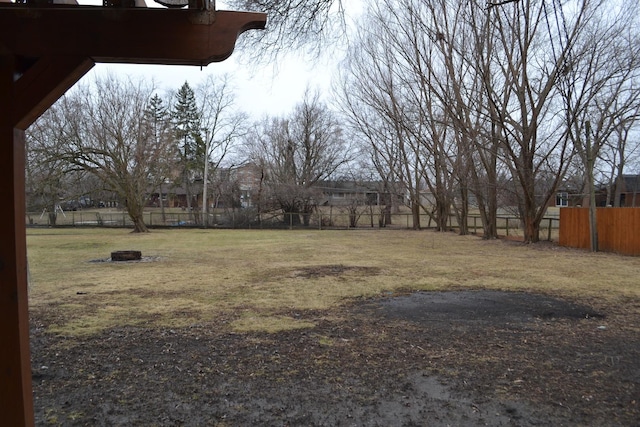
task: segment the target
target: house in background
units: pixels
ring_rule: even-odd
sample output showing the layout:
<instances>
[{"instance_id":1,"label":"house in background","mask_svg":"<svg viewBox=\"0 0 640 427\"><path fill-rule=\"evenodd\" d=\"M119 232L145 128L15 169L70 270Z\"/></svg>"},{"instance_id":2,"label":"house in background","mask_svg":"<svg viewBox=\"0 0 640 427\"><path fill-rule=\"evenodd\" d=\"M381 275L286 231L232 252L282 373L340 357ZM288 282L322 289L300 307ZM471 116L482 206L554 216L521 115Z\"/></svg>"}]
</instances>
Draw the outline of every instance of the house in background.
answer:
<instances>
[{"instance_id":1,"label":"house in background","mask_svg":"<svg viewBox=\"0 0 640 427\"><path fill-rule=\"evenodd\" d=\"M256 206L269 184L264 182L264 169L252 162L226 168L218 167L212 176L208 188L208 203L211 208L251 208ZM387 185L382 181L334 180L327 180L316 183L313 187L317 192L317 206L324 206L384 206L395 208L403 204L405 194L392 188L400 186L392 183ZM148 190L146 207L157 207L184 208L188 207L187 198L187 190L184 185L178 182L165 181L160 187ZM202 197L203 183L202 179L196 179L190 185L191 207L196 210L202 206Z\"/></svg>"},{"instance_id":2,"label":"house in background","mask_svg":"<svg viewBox=\"0 0 640 427\"><path fill-rule=\"evenodd\" d=\"M380 206L383 205L397 205L402 203L403 198L403 194L395 194L391 191L385 189L384 181L368 181L340 180L330 181L319 181L314 187L322 193L322 198L318 201L318 205L325 206L368 205Z\"/></svg>"},{"instance_id":3,"label":"house in background","mask_svg":"<svg viewBox=\"0 0 640 427\"><path fill-rule=\"evenodd\" d=\"M264 174L263 168L252 162L237 166L230 170L230 178L235 184L239 191L240 203L241 207L246 208L253 207L256 203L263 184Z\"/></svg>"},{"instance_id":4,"label":"house in background","mask_svg":"<svg viewBox=\"0 0 640 427\"><path fill-rule=\"evenodd\" d=\"M603 188L596 192L596 205L601 207L608 206L616 206L616 202L615 198L619 196L619 207L640 207L640 175L636 174L637 175L623 175L618 177L609 188Z\"/></svg>"},{"instance_id":5,"label":"house in background","mask_svg":"<svg viewBox=\"0 0 640 427\"><path fill-rule=\"evenodd\" d=\"M558 208L565 207L571 207L580 206L583 201L583 194L578 190L574 188L568 187L561 187L556 193L555 199L550 200L547 207L554 207Z\"/></svg>"}]
</instances>

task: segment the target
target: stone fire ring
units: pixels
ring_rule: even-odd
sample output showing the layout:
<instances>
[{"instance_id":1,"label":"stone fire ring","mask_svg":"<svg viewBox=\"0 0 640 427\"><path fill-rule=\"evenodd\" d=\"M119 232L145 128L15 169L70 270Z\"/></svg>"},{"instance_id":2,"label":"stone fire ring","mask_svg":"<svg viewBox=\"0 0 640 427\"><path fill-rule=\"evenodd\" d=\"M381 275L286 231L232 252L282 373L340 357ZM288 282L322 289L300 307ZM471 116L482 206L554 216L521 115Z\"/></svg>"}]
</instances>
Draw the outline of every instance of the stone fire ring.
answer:
<instances>
[{"instance_id":1,"label":"stone fire ring","mask_svg":"<svg viewBox=\"0 0 640 427\"><path fill-rule=\"evenodd\" d=\"M121 251L115 251L111 252L111 261L134 261L141 260L142 256L141 251L133 250L123 250Z\"/></svg>"}]
</instances>

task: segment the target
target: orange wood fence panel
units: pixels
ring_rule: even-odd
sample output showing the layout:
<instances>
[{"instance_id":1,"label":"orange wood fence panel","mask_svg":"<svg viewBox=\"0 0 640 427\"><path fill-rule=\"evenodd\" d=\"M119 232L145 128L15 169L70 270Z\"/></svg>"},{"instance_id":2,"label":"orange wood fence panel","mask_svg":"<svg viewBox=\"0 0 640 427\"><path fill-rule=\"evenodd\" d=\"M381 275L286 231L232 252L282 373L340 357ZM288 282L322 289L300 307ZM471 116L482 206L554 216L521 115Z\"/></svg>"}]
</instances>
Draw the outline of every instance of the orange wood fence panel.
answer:
<instances>
[{"instance_id":1,"label":"orange wood fence panel","mask_svg":"<svg viewBox=\"0 0 640 427\"><path fill-rule=\"evenodd\" d=\"M601 251L618 253L628 255L640 255L640 208L598 208L596 214L598 234L598 246ZM560 216L559 244L563 246L586 249L590 249L589 214L589 208L561 208Z\"/></svg>"}]
</instances>

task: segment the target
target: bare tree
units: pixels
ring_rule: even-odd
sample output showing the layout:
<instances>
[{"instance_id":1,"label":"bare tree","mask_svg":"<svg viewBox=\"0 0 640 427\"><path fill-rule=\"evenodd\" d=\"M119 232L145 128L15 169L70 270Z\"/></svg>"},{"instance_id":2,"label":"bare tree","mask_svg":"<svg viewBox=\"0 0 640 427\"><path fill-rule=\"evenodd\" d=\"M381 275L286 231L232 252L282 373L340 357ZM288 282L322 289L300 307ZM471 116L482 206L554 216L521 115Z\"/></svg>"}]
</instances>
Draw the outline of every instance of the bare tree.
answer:
<instances>
[{"instance_id":1,"label":"bare tree","mask_svg":"<svg viewBox=\"0 0 640 427\"><path fill-rule=\"evenodd\" d=\"M487 5L476 0L453 2L446 0L399 0L372 5L365 29L361 29L347 65L349 72L341 93L342 104L352 125L360 129L363 139L371 141L375 153L393 152L400 160L395 172L407 185L408 194L419 194L420 185L425 185L433 195L436 208L431 214L434 219L446 217L451 202L459 222L465 223L470 194L480 210L486 237L496 237L497 192L502 171L507 168L511 177L503 182L512 189L523 224L526 242L539 240L539 224L567 171L579 142L577 126L586 121L578 119L578 111L617 111L612 116L629 118L631 109L637 103L628 83L635 80L635 44L612 43L613 36L635 42L636 5L612 9L631 18L618 21L615 31L601 25L607 3L597 0L583 0L570 5L539 0L495 2ZM593 63L612 62L625 83L617 86L610 78L587 97L578 96L594 74L601 78L608 73L593 73ZM604 141L612 128L599 125L592 137ZM626 99L607 97L605 87L612 93L625 93ZM592 58L584 63L582 74L574 78L582 58ZM588 99L593 99L597 108L589 107ZM382 144L388 145L384 150L376 149ZM407 180L412 175L420 179Z\"/></svg>"},{"instance_id":2,"label":"bare tree","mask_svg":"<svg viewBox=\"0 0 640 427\"><path fill-rule=\"evenodd\" d=\"M60 108L64 114L66 126L64 130L67 145L62 157L76 169L94 175L104 183L105 187L117 193L121 199L125 201L127 211L134 225L134 232L148 231L143 218L143 211L149 190L156 188L158 183L153 181L159 177L152 172L158 170L158 163L165 161L169 158L167 145L157 143L153 136L153 125L144 117L153 93L153 87L140 81L120 80L112 75L99 77L90 85L82 85L56 103L53 108Z\"/></svg>"},{"instance_id":3,"label":"bare tree","mask_svg":"<svg viewBox=\"0 0 640 427\"><path fill-rule=\"evenodd\" d=\"M628 121L624 121L619 124L599 155L601 162L600 169L602 174L605 178L605 184L609 190L607 196L607 206L612 205L616 207L622 207L621 193L623 186L623 176L629 163L633 167L638 168L638 158L640 155L640 142L634 139L633 130L636 119Z\"/></svg>"},{"instance_id":4,"label":"bare tree","mask_svg":"<svg viewBox=\"0 0 640 427\"><path fill-rule=\"evenodd\" d=\"M397 124L384 113L387 101L386 90L374 91L369 84L385 73L382 69L370 68L367 60L371 52L375 56L374 44L361 45L354 52L366 52L362 57L351 53L342 68L340 84L335 87L337 102L343 113L344 121L350 132L349 137L354 143L356 154L361 164L360 170L365 171L373 177L377 176L382 182L384 193L390 195L407 194L414 214L414 227L419 228L419 204L411 205L412 201L419 201L419 185L415 185L412 180L403 179L406 174L403 147L398 141L402 134ZM389 197L384 201L386 205L384 209L385 217L383 223L390 224L391 218L390 214L392 209L398 210L399 205L395 197Z\"/></svg>"},{"instance_id":5,"label":"bare tree","mask_svg":"<svg viewBox=\"0 0 640 427\"><path fill-rule=\"evenodd\" d=\"M72 187L69 181L69 164L61 157L61 152L66 142L64 118L60 114L60 109L50 109L37 120L26 132L26 151L27 155L26 170L27 201L29 209L37 209L47 213L50 225L55 225L61 201L69 196L69 191Z\"/></svg>"},{"instance_id":6,"label":"bare tree","mask_svg":"<svg viewBox=\"0 0 640 427\"><path fill-rule=\"evenodd\" d=\"M537 242L539 238L539 225L545 213L548 201L553 197L568 168L573 150L568 133L569 126L562 113L564 107L559 100L559 79L566 67L574 47L584 33L585 23L592 19L597 10L598 2L583 0L573 5L571 13L554 2L550 5L543 1L514 2L489 9L492 35L494 42L494 52L490 59L490 71L494 77L491 86L486 89L499 123L503 159L509 167L517 190L515 194L524 229L525 242Z\"/></svg>"},{"instance_id":7,"label":"bare tree","mask_svg":"<svg viewBox=\"0 0 640 427\"><path fill-rule=\"evenodd\" d=\"M438 87L437 79L446 79L446 70L437 54L436 35L430 33L433 27L422 20L429 10L424 2L392 2L377 5L369 16L366 26L359 32L345 65L346 70L340 94L341 104L352 126L372 148L372 154L378 158L387 159L386 166L397 181L403 183L413 215L414 228L419 228L421 210L435 222L437 230L445 230L455 198L456 185L459 190L461 223L466 224L467 203L465 175L462 174L464 157L459 154L458 141L452 127L452 121L448 111L450 91L438 94L434 89Z\"/></svg>"},{"instance_id":8,"label":"bare tree","mask_svg":"<svg viewBox=\"0 0 640 427\"><path fill-rule=\"evenodd\" d=\"M199 102L200 125L205 137L205 153L202 173L203 179L203 224L207 227L209 207L208 197L210 177L215 176L216 172L233 148L233 144L247 132L247 115L235 110L235 100L232 87L227 76L213 78L211 74L205 81L198 86L197 90Z\"/></svg>"},{"instance_id":9,"label":"bare tree","mask_svg":"<svg viewBox=\"0 0 640 427\"><path fill-rule=\"evenodd\" d=\"M344 9L342 0L276 0L272 1L254 0L232 0L228 2L231 6L240 10L254 10L267 13L269 20L268 28L260 34L245 34L239 42L250 44L252 55L258 54L275 58L281 53L295 51L300 52L304 51L314 56L319 56L324 49L332 44L344 39L346 28Z\"/></svg>"},{"instance_id":10,"label":"bare tree","mask_svg":"<svg viewBox=\"0 0 640 427\"><path fill-rule=\"evenodd\" d=\"M640 32L636 29L640 23L640 5L634 2L622 3L619 8L601 8L598 12L597 18L591 19L585 26L584 36L578 40L571 53L558 84L562 89L562 95L566 108L567 122L571 124L570 135L584 164L589 153L585 151L584 141L586 122L591 123L593 142L591 157L597 158L602 147L607 143L618 138L614 135L621 129L632 129L638 118L640 91L637 81L640 76Z\"/></svg>"},{"instance_id":11,"label":"bare tree","mask_svg":"<svg viewBox=\"0 0 640 427\"><path fill-rule=\"evenodd\" d=\"M470 199L479 212L483 227L483 238L488 239L497 238L497 189L499 143L495 111L488 99L486 88L492 86L489 60L495 48L489 30L489 16L473 1L452 2L445 0L431 0L421 9L411 0L404 2L409 34L426 34L423 38L411 38L415 40L421 40L422 44L415 43L415 61L414 72L428 76L423 79L429 91L442 107L446 123L453 133L455 152L450 162L456 189L456 197L459 201L453 204L461 232L465 235Z\"/></svg>"},{"instance_id":12,"label":"bare tree","mask_svg":"<svg viewBox=\"0 0 640 427\"><path fill-rule=\"evenodd\" d=\"M320 180L327 179L349 160L348 143L343 139L342 130L331 111L320 101L317 93L312 95L308 90L305 98L288 118L265 118L253 131L249 138L254 162L265 166L265 182L269 187L271 196L283 211L288 222L299 225L302 216L303 224L308 225L310 215L315 207L318 196L317 191L314 187Z\"/></svg>"},{"instance_id":13,"label":"bare tree","mask_svg":"<svg viewBox=\"0 0 640 427\"><path fill-rule=\"evenodd\" d=\"M598 251L595 194L595 168L604 145L624 147L624 129L630 129L637 121L640 110L640 88L637 83L640 73L640 34L638 30L640 6L634 2L625 2L618 8L599 8L592 18L586 21L580 38L574 44L558 82L564 103L569 136L584 168L583 204L590 206L591 246L593 251ZM624 159L620 158L618 170L622 176Z\"/></svg>"}]
</instances>

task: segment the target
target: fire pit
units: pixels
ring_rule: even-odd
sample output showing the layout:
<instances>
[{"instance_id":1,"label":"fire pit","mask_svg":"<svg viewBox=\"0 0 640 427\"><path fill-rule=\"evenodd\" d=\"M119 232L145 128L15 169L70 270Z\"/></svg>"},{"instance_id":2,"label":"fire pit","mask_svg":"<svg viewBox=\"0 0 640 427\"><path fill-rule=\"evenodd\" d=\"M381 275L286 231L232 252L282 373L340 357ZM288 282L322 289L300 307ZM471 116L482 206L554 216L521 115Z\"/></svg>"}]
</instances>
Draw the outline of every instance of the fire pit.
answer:
<instances>
[{"instance_id":1,"label":"fire pit","mask_svg":"<svg viewBox=\"0 0 640 427\"><path fill-rule=\"evenodd\" d=\"M142 256L141 251L131 250L124 250L122 251L117 251L111 252L111 261L132 261L141 260Z\"/></svg>"}]
</instances>

